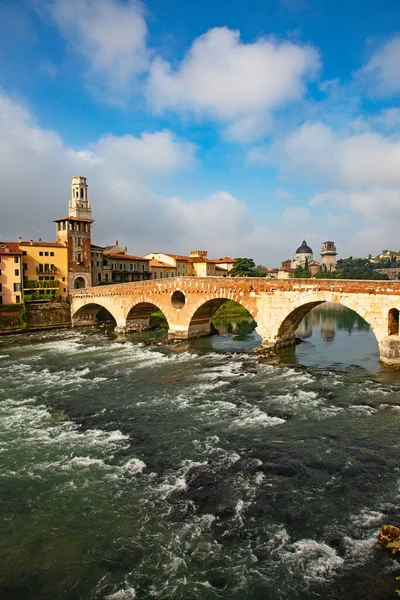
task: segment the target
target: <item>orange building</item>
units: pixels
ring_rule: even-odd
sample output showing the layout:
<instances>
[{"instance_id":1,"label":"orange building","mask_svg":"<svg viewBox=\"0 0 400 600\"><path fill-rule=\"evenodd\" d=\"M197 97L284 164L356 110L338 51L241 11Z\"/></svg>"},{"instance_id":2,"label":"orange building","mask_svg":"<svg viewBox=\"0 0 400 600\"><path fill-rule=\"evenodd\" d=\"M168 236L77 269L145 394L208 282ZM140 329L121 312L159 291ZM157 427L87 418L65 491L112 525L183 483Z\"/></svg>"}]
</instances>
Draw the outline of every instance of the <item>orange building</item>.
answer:
<instances>
[{"instance_id":1,"label":"orange building","mask_svg":"<svg viewBox=\"0 0 400 600\"><path fill-rule=\"evenodd\" d=\"M21 284L22 278L21 259L22 253L17 242L2 242L0 245L0 304L12 304L21 302Z\"/></svg>"}]
</instances>

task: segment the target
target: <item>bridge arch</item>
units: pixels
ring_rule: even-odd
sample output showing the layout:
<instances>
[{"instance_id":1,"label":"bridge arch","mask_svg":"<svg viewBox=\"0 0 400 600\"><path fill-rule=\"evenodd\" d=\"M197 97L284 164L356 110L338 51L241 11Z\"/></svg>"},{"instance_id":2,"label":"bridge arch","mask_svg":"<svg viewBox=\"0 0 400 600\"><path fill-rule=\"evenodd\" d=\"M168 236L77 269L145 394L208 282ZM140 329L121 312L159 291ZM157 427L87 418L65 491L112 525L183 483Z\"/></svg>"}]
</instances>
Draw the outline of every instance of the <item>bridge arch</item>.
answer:
<instances>
[{"instance_id":1,"label":"bridge arch","mask_svg":"<svg viewBox=\"0 0 400 600\"><path fill-rule=\"evenodd\" d=\"M110 321L117 325L117 317L110 308L96 302L84 304L80 307L71 315L72 325L75 326L96 325L100 323L99 319L100 315L104 316L102 320L107 321L107 315Z\"/></svg>"},{"instance_id":2,"label":"bridge arch","mask_svg":"<svg viewBox=\"0 0 400 600\"><path fill-rule=\"evenodd\" d=\"M134 331L148 328L151 315L157 311L161 311L167 321L168 327L170 329L170 317L162 304L163 303L154 303L152 300L142 299L129 308L126 318L126 331Z\"/></svg>"},{"instance_id":3,"label":"bridge arch","mask_svg":"<svg viewBox=\"0 0 400 600\"><path fill-rule=\"evenodd\" d=\"M308 302L300 303L289 312L280 322L276 334L276 347L282 347L294 344L296 340L295 333L304 317L315 307L327 302L333 303L348 308L356 313L368 323L379 345L382 340L381 332L377 326L376 320L375 316L358 305L355 301L345 298L339 298L337 296L309 300Z\"/></svg>"},{"instance_id":4,"label":"bridge arch","mask_svg":"<svg viewBox=\"0 0 400 600\"><path fill-rule=\"evenodd\" d=\"M229 300L231 300L244 307L248 311L252 318L256 321L256 317L254 309L246 300L241 301L236 298L222 297L217 297L196 303L189 317L188 334L189 338L209 335L212 329L211 324L212 319L218 309Z\"/></svg>"}]
</instances>

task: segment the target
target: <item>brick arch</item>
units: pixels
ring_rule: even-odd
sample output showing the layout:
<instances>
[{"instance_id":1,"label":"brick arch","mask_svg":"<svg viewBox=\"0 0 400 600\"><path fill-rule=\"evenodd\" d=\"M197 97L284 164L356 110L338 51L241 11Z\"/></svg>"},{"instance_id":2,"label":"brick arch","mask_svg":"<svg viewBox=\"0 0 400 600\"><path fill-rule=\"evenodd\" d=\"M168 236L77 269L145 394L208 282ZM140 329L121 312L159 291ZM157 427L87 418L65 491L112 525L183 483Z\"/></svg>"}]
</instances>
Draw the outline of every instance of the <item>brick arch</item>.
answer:
<instances>
[{"instance_id":1,"label":"brick arch","mask_svg":"<svg viewBox=\"0 0 400 600\"><path fill-rule=\"evenodd\" d=\"M126 326L128 330L132 330L139 329L148 325L151 314L157 310L160 310L164 315L168 324L169 329L171 325L171 316L165 305L165 302L156 301L153 297L150 298L142 298L129 307L126 316Z\"/></svg>"},{"instance_id":2,"label":"brick arch","mask_svg":"<svg viewBox=\"0 0 400 600\"><path fill-rule=\"evenodd\" d=\"M367 310L361 307L353 299L338 297L338 294L323 294L322 297L308 298L306 302L300 302L294 307L292 306L290 311L280 323L276 333L276 343L277 347L289 345L295 343L295 332L303 319L307 313L317 306L327 302L329 302L343 306L355 312L367 322L371 329L379 345L382 337L376 329L374 320Z\"/></svg>"},{"instance_id":3,"label":"brick arch","mask_svg":"<svg viewBox=\"0 0 400 600\"><path fill-rule=\"evenodd\" d=\"M97 317L98 313L102 310L106 310L115 321L117 325L117 316L113 312L112 307L107 306L99 302L89 302L83 304L71 315L71 319L74 326L78 324L83 325L93 325L97 323Z\"/></svg>"},{"instance_id":4,"label":"brick arch","mask_svg":"<svg viewBox=\"0 0 400 600\"><path fill-rule=\"evenodd\" d=\"M200 300L192 304L191 311L188 317L188 337L194 337L200 335L206 335L210 332L211 324L211 320L216 312L223 304L229 300L236 302L248 310L248 311L255 321L256 321L257 310L254 304L249 302L248 298L238 298L236 294L231 294L227 293L224 297L218 296L211 297L208 295Z\"/></svg>"}]
</instances>

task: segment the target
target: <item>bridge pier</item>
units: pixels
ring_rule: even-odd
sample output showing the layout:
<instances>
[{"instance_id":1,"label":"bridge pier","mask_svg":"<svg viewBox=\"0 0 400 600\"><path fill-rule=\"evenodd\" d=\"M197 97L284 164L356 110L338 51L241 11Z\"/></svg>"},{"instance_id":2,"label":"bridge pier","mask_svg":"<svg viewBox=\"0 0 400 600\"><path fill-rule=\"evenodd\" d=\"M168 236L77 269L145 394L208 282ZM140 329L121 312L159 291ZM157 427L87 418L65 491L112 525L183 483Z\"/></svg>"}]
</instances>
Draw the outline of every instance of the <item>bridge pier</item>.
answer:
<instances>
[{"instance_id":1,"label":"bridge pier","mask_svg":"<svg viewBox=\"0 0 400 600\"><path fill-rule=\"evenodd\" d=\"M380 355L380 361L385 364L391 366L400 368L400 335L389 335L380 341L379 345Z\"/></svg>"}]
</instances>

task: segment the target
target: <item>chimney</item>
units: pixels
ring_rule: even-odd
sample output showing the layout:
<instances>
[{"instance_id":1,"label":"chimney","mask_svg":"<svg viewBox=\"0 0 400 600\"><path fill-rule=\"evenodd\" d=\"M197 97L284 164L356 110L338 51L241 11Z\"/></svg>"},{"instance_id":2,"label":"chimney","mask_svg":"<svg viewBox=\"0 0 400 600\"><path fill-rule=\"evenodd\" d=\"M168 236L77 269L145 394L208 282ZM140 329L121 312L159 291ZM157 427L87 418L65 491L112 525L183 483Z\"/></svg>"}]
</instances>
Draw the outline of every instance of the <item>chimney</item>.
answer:
<instances>
[{"instance_id":1,"label":"chimney","mask_svg":"<svg viewBox=\"0 0 400 600\"><path fill-rule=\"evenodd\" d=\"M33 243L33 240L30 240L30 244L32 247Z\"/></svg>"},{"instance_id":2,"label":"chimney","mask_svg":"<svg viewBox=\"0 0 400 600\"><path fill-rule=\"evenodd\" d=\"M116 246L120 245L118 244L118 240L116 240Z\"/></svg>"},{"instance_id":3,"label":"chimney","mask_svg":"<svg viewBox=\"0 0 400 600\"><path fill-rule=\"evenodd\" d=\"M22 242L22 238L20 235L18 238L18 243L21 244Z\"/></svg>"}]
</instances>

